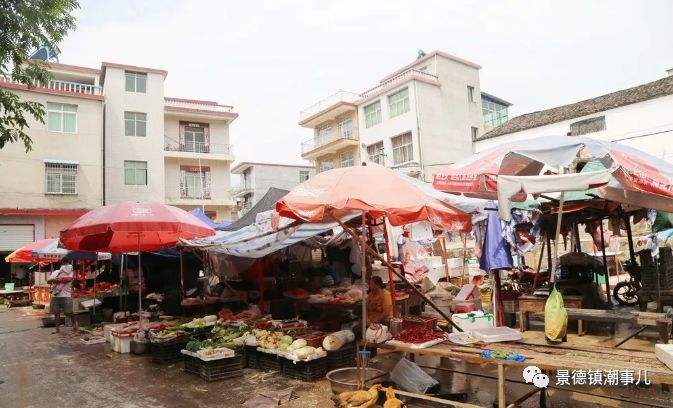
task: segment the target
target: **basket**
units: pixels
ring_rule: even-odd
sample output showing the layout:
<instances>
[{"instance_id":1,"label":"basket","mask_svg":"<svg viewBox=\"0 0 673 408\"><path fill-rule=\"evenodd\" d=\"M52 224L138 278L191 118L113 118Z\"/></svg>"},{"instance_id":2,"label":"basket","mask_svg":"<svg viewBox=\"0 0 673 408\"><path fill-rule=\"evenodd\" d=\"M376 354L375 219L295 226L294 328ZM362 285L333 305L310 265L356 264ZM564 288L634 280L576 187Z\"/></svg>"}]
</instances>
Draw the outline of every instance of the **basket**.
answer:
<instances>
[{"instance_id":1,"label":"basket","mask_svg":"<svg viewBox=\"0 0 673 408\"><path fill-rule=\"evenodd\" d=\"M256 351L256 355L257 369L266 371L269 370L281 371L281 359L275 354L265 353L260 351Z\"/></svg>"},{"instance_id":2,"label":"basket","mask_svg":"<svg viewBox=\"0 0 673 408\"><path fill-rule=\"evenodd\" d=\"M312 382L324 378L327 373L327 358L320 358L310 361L301 361L297 362L287 359L281 359L281 374L286 377L306 382Z\"/></svg>"},{"instance_id":3,"label":"basket","mask_svg":"<svg viewBox=\"0 0 673 408\"><path fill-rule=\"evenodd\" d=\"M355 366L356 362L355 360L356 356L356 347L354 341L348 344L343 346L339 350L333 351L327 351L327 363L328 371L330 371L341 368L351 367Z\"/></svg>"},{"instance_id":4,"label":"basket","mask_svg":"<svg viewBox=\"0 0 673 408\"><path fill-rule=\"evenodd\" d=\"M409 317L407 316L403 317L403 324L402 326L403 330L418 327L422 327L426 328L430 330L434 330L437 324L438 318L436 317L422 315L418 316Z\"/></svg>"},{"instance_id":5,"label":"basket","mask_svg":"<svg viewBox=\"0 0 673 408\"><path fill-rule=\"evenodd\" d=\"M184 371L188 373L198 375L202 380L210 382L243 376L242 362L244 358L243 353L238 353L233 357L208 361L204 361L197 357L184 355Z\"/></svg>"},{"instance_id":6,"label":"basket","mask_svg":"<svg viewBox=\"0 0 673 408\"><path fill-rule=\"evenodd\" d=\"M152 343L151 344L152 363L163 364L171 363L182 360L181 350L184 349L188 341L179 342L169 341L170 342Z\"/></svg>"}]
</instances>

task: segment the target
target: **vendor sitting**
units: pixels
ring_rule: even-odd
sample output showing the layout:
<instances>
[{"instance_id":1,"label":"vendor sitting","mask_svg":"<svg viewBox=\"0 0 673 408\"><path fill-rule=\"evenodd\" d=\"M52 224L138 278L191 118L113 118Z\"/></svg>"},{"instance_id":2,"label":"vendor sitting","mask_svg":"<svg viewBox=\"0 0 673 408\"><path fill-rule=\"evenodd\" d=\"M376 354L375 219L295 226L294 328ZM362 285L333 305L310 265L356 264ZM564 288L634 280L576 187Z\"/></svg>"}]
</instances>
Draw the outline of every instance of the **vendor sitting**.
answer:
<instances>
[{"instance_id":1,"label":"vendor sitting","mask_svg":"<svg viewBox=\"0 0 673 408\"><path fill-rule=\"evenodd\" d=\"M367 297L367 324L387 322L389 320L393 317L393 307L390 292L385 289L385 285L380 276L374 276L370 281L370 291Z\"/></svg>"}]
</instances>

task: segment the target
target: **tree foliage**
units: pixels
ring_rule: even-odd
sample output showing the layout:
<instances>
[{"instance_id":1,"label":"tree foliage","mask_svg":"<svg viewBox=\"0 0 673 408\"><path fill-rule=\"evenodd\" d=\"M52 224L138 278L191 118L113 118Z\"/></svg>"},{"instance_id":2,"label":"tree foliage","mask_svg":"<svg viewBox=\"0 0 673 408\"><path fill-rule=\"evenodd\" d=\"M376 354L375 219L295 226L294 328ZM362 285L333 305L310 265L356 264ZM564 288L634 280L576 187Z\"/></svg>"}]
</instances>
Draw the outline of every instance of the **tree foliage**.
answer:
<instances>
[{"instance_id":1,"label":"tree foliage","mask_svg":"<svg viewBox=\"0 0 673 408\"><path fill-rule=\"evenodd\" d=\"M0 76L0 81L10 80L15 83L26 84L29 88L47 85L50 78L47 64L42 61L28 61L28 54L41 46L47 46L53 53L58 53L58 45L70 30L75 29L75 19L71 13L79 7L78 0L0 0ZM37 102L22 100L13 92L0 88L0 150L8 143L22 141L28 153L33 143L25 130L29 127L25 116L29 115L39 122L44 123L44 106Z\"/></svg>"}]
</instances>

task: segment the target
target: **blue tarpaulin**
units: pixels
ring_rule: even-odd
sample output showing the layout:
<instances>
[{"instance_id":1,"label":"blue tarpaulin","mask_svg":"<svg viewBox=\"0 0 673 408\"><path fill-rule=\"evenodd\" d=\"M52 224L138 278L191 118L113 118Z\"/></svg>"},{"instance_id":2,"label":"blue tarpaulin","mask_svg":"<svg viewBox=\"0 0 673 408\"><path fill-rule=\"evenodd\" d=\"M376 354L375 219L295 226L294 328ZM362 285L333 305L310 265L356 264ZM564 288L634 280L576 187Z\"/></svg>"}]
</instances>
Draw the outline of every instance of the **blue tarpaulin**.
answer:
<instances>
[{"instance_id":1,"label":"blue tarpaulin","mask_svg":"<svg viewBox=\"0 0 673 408\"><path fill-rule=\"evenodd\" d=\"M201 208L197 208L190 211L191 214L195 216L202 221L211 228L215 229L228 226L232 222L227 221L223 221L219 223L214 222L209 216L205 214Z\"/></svg>"},{"instance_id":2,"label":"blue tarpaulin","mask_svg":"<svg viewBox=\"0 0 673 408\"><path fill-rule=\"evenodd\" d=\"M480 268L486 271L500 269L511 269L513 266L513 261L509 245L503 236L503 232L500 219L497 211L489 211L487 224L480 263ZM491 203L490 207L495 207L495 203Z\"/></svg>"}]
</instances>

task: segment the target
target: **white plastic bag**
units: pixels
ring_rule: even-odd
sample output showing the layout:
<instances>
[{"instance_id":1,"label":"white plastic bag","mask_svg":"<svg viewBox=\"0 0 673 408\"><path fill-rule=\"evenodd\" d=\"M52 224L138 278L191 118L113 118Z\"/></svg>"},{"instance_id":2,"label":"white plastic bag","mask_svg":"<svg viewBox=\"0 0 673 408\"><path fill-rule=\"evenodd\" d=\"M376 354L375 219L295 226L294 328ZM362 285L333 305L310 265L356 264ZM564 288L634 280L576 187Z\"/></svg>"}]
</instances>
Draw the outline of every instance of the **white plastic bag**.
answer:
<instances>
[{"instance_id":1,"label":"white plastic bag","mask_svg":"<svg viewBox=\"0 0 673 408\"><path fill-rule=\"evenodd\" d=\"M391 380L403 390L416 393L425 394L428 389L438 384L439 382L426 373L416 364L403 357L395 366L391 373Z\"/></svg>"}]
</instances>

